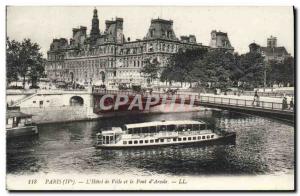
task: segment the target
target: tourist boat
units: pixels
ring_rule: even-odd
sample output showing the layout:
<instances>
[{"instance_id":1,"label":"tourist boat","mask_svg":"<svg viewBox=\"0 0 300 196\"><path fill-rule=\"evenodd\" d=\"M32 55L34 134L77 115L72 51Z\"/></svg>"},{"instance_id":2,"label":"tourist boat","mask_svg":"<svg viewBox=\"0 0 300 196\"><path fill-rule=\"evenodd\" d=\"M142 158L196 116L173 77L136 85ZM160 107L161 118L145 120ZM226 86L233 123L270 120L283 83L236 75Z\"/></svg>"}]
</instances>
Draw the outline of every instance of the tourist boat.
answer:
<instances>
[{"instance_id":1,"label":"tourist boat","mask_svg":"<svg viewBox=\"0 0 300 196\"><path fill-rule=\"evenodd\" d=\"M156 146L179 145L186 145L205 144L209 143L214 144L228 142L234 144L236 136L235 132L227 132L219 130L217 131L213 131L207 128L207 124L201 121L185 120L179 121L160 121L148 122L132 124L126 124L122 127L112 127L111 129L102 131L101 133L97 133L96 138L97 136L96 147L99 148L120 148L143 147Z\"/></svg>"},{"instance_id":2,"label":"tourist boat","mask_svg":"<svg viewBox=\"0 0 300 196\"><path fill-rule=\"evenodd\" d=\"M21 136L34 135L38 134L38 129L36 125L32 123L32 115L26 114L19 111L12 111L8 110L6 114L6 128L7 138L16 137Z\"/></svg>"}]
</instances>

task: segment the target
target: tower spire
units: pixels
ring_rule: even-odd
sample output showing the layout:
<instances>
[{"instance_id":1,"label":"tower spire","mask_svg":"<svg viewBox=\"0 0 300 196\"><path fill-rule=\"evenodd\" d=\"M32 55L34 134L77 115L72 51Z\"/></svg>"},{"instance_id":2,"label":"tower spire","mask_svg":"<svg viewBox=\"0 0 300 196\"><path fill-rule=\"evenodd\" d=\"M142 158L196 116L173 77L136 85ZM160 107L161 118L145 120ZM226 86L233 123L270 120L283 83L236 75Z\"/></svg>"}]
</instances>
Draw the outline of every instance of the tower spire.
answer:
<instances>
[{"instance_id":1,"label":"tower spire","mask_svg":"<svg viewBox=\"0 0 300 196\"><path fill-rule=\"evenodd\" d=\"M96 6L93 11L92 27L91 29L90 36L91 43L94 44L96 43L98 37L100 36L99 21Z\"/></svg>"}]
</instances>

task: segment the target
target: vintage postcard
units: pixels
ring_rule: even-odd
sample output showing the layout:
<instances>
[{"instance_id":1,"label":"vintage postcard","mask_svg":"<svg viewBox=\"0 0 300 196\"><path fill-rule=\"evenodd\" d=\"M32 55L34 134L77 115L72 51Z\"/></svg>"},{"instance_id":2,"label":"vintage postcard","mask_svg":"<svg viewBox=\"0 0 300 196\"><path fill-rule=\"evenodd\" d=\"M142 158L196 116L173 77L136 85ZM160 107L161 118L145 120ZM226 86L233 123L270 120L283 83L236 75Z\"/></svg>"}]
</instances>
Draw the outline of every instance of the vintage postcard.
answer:
<instances>
[{"instance_id":1,"label":"vintage postcard","mask_svg":"<svg viewBox=\"0 0 300 196\"><path fill-rule=\"evenodd\" d=\"M295 114L294 7L256 6L249 7L209 6L96 6L6 6L6 188L10 191L76 190L119 191L235 191L295 191Z\"/></svg>"}]
</instances>

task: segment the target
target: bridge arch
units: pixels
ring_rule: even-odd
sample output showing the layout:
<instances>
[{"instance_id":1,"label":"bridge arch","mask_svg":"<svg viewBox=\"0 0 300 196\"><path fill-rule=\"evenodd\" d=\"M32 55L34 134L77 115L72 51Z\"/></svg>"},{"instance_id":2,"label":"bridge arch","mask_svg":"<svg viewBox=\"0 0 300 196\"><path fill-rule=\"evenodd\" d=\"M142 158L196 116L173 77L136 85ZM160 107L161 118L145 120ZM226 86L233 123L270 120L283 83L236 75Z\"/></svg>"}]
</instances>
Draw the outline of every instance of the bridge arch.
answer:
<instances>
[{"instance_id":1,"label":"bridge arch","mask_svg":"<svg viewBox=\"0 0 300 196\"><path fill-rule=\"evenodd\" d=\"M83 106L84 104L84 99L80 96L72 96L69 101L71 107L72 106Z\"/></svg>"}]
</instances>

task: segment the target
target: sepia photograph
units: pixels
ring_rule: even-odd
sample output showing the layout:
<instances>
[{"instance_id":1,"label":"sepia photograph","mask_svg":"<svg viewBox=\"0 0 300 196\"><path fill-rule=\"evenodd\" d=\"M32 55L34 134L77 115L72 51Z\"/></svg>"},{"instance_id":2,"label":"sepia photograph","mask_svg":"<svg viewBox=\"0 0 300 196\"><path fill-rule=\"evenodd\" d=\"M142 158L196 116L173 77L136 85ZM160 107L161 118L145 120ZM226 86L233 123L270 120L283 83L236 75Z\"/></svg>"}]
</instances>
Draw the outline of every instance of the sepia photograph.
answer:
<instances>
[{"instance_id":1,"label":"sepia photograph","mask_svg":"<svg viewBox=\"0 0 300 196\"><path fill-rule=\"evenodd\" d=\"M296 86L295 75L295 8L291 6L107 6L98 4L85 6L41 6L6 5L6 36L5 60L6 66L5 98L6 116L6 187L8 191L200 191L295 191L296 168L295 147Z\"/></svg>"}]
</instances>

